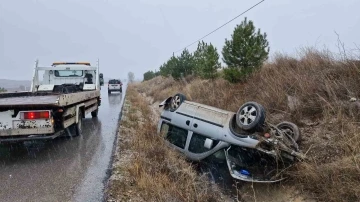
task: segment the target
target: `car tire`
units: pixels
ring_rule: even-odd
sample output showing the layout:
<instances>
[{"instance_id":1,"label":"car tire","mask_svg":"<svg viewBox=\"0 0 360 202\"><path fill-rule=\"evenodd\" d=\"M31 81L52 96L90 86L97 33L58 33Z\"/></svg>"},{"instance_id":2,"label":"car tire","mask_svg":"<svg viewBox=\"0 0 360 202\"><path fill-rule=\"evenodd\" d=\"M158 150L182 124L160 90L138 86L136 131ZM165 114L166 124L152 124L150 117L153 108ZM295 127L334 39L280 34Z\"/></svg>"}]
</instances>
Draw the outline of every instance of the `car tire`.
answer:
<instances>
[{"instance_id":1,"label":"car tire","mask_svg":"<svg viewBox=\"0 0 360 202\"><path fill-rule=\"evenodd\" d=\"M264 108L261 104L254 102L247 102L241 106L236 114L236 123L239 128L244 130L249 131L255 130L258 131L262 129L265 123L266 113Z\"/></svg>"},{"instance_id":2,"label":"car tire","mask_svg":"<svg viewBox=\"0 0 360 202\"><path fill-rule=\"evenodd\" d=\"M120 88L120 93L122 93L122 88Z\"/></svg>"},{"instance_id":3,"label":"car tire","mask_svg":"<svg viewBox=\"0 0 360 202\"><path fill-rule=\"evenodd\" d=\"M182 103L186 100L186 96L180 93L179 93L175 95L171 98L170 103L170 111L172 111L172 112L179 108Z\"/></svg>"},{"instance_id":4,"label":"car tire","mask_svg":"<svg viewBox=\"0 0 360 202\"><path fill-rule=\"evenodd\" d=\"M93 111L92 110L91 115L94 119L95 118L98 116L98 109L97 109Z\"/></svg>"},{"instance_id":5,"label":"car tire","mask_svg":"<svg viewBox=\"0 0 360 202\"><path fill-rule=\"evenodd\" d=\"M108 94L111 94L111 92L112 91L108 90Z\"/></svg>"},{"instance_id":6,"label":"car tire","mask_svg":"<svg viewBox=\"0 0 360 202\"><path fill-rule=\"evenodd\" d=\"M295 142L299 142L297 141L301 140L301 134L299 129L297 125L291 122L284 121L276 125L277 128L288 134L292 137Z\"/></svg>"}]
</instances>

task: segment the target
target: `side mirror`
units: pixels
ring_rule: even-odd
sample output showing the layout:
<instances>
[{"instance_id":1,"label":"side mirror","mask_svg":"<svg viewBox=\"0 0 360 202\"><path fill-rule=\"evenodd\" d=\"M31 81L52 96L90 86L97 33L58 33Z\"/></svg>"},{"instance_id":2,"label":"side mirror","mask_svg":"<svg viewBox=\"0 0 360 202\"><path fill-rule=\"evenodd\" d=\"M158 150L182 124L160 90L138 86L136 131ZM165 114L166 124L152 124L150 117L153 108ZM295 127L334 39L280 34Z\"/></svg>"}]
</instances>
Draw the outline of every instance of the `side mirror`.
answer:
<instances>
[{"instance_id":1,"label":"side mirror","mask_svg":"<svg viewBox=\"0 0 360 202\"><path fill-rule=\"evenodd\" d=\"M206 138L204 145L205 148L210 149L212 148L213 144L213 140L208 138Z\"/></svg>"}]
</instances>

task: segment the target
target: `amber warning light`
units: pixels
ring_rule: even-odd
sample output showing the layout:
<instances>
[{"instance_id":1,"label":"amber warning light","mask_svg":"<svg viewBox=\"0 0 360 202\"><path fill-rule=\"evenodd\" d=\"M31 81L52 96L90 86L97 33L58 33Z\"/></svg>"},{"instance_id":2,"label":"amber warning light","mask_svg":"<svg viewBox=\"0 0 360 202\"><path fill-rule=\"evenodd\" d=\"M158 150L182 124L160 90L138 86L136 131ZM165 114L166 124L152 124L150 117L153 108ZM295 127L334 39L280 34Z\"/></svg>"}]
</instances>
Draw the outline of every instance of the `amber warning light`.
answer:
<instances>
[{"instance_id":1,"label":"amber warning light","mask_svg":"<svg viewBox=\"0 0 360 202\"><path fill-rule=\"evenodd\" d=\"M86 65L90 66L90 63L88 62L55 62L51 65L55 66L53 65L80 65L78 64L82 65Z\"/></svg>"},{"instance_id":2,"label":"amber warning light","mask_svg":"<svg viewBox=\"0 0 360 202\"><path fill-rule=\"evenodd\" d=\"M31 111L27 112L21 112L20 117L21 119L26 120L43 119L49 119L50 117L50 112L48 111Z\"/></svg>"}]
</instances>

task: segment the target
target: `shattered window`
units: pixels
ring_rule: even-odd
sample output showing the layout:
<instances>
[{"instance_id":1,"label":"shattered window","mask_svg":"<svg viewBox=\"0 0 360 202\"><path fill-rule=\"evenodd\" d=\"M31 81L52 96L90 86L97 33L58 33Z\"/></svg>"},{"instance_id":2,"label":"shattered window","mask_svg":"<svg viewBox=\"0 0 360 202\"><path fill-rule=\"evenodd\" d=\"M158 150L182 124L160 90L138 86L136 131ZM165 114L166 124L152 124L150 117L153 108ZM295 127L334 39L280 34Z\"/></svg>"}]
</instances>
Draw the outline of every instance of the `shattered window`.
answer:
<instances>
[{"instance_id":1,"label":"shattered window","mask_svg":"<svg viewBox=\"0 0 360 202\"><path fill-rule=\"evenodd\" d=\"M208 151L215 147L218 143L220 141L214 140L213 145L211 149L206 148L204 145L205 141L207 137L204 136L196 133L193 133L192 137L190 141L189 148L188 150L193 153L203 153Z\"/></svg>"},{"instance_id":2,"label":"shattered window","mask_svg":"<svg viewBox=\"0 0 360 202\"><path fill-rule=\"evenodd\" d=\"M183 149L185 148L186 141L188 133L188 131L184 129L177 127L167 123L163 122L162 126L161 127L161 133L165 139L167 139L170 143Z\"/></svg>"}]
</instances>

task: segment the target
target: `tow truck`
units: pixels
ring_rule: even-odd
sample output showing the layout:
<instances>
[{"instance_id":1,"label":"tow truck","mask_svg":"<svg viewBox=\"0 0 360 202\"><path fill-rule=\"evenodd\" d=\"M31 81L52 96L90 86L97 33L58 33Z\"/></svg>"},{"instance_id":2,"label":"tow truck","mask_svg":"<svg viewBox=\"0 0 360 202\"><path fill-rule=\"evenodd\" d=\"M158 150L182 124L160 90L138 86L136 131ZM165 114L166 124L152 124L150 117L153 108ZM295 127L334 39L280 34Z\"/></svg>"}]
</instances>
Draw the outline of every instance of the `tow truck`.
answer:
<instances>
[{"instance_id":1,"label":"tow truck","mask_svg":"<svg viewBox=\"0 0 360 202\"><path fill-rule=\"evenodd\" d=\"M103 84L103 74L99 74L99 60L96 66L91 66L90 62L54 62L51 66L47 67L38 66L39 62L36 59L30 91L28 92L6 93L0 94L0 143L5 142L45 139L53 139L61 135L77 136L82 134L82 120L87 114L91 113L92 117L97 117L99 108L101 104L100 89ZM39 79L39 72L44 74L42 80Z\"/></svg>"}]
</instances>

